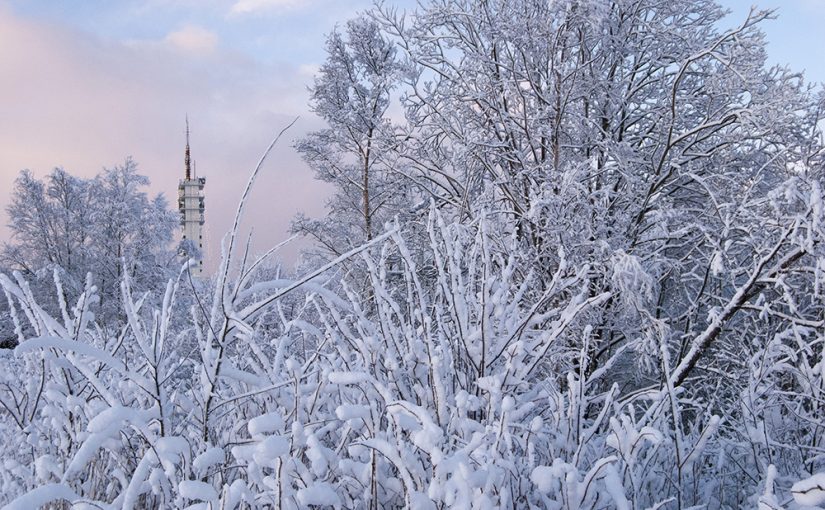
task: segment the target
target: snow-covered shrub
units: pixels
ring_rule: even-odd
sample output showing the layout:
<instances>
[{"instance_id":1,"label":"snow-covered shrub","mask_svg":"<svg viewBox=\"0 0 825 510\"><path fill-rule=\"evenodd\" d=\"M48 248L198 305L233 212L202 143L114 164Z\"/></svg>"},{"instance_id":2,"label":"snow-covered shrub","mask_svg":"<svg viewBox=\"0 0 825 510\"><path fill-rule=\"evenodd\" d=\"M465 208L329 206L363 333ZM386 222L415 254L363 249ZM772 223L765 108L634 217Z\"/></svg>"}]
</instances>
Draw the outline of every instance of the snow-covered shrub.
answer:
<instances>
[{"instance_id":1,"label":"snow-covered shrub","mask_svg":"<svg viewBox=\"0 0 825 510\"><path fill-rule=\"evenodd\" d=\"M608 298L607 294L587 296L587 269L559 266L552 284L535 304L523 298L531 281L516 273L515 256L497 251L484 222L472 228L446 224L434 210L428 228L437 275L425 285L401 236L396 230L373 242L378 251L360 253L372 279L368 297L348 291L339 296L308 280L259 282L252 278L257 262L230 279L228 257L214 289L210 316L195 308L191 316L173 314L180 279L169 283L160 310L143 309L144 298L132 296L129 279L122 284L122 299L128 323L116 337L104 338L87 308L97 297L92 285L71 310L64 304L59 319L40 309L22 279L2 278L21 326L26 320L35 333L4 359L7 368L22 367L27 391L9 388L8 401L19 405L8 410L18 430L3 441L17 453L6 460L5 494L25 496L14 505L53 498L119 506L178 506L199 501L225 504L240 502L296 507L318 504L401 506L520 505L559 498L566 490L593 501L603 498L599 483L614 488L619 476L604 438L614 390L597 397L587 395L587 383L574 373L576 356L565 337L591 333L578 322L582 312ZM564 486L554 490L539 466L564 464ZM304 303L285 315L278 298L293 290L304 294ZM255 329L265 311L280 318L264 338ZM185 336L196 337L199 353L181 352ZM596 418L584 416L595 407L602 409ZM537 493L530 479L546 488ZM579 488L596 480L592 490Z\"/></svg>"},{"instance_id":2,"label":"snow-covered shrub","mask_svg":"<svg viewBox=\"0 0 825 510\"><path fill-rule=\"evenodd\" d=\"M4 425L20 424L2 440L14 453L5 459L4 492L14 498L11 509L51 500L119 507L179 507L200 503L232 509L241 505L304 508L314 505L341 507L481 508L507 506L644 508L672 499L672 477L681 477L684 491L705 467L705 449L720 419L708 415L703 426L684 432L677 390L664 391L622 404L618 387L602 381L633 346L620 347L608 362L587 374L588 340L594 333L584 320L587 311L610 298L610 293L590 294L588 267L570 268L562 257L551 284L534 302L526 298L531 276L518 273L513 252L495 241L485 220L473 226L447 224L433 208L427 227L435 272L425 283L400 233L394 229L359 252L371 278L368 296L349 291L345 277L335 294L313 279L321 270L296 280L257 281L253 276L263 261L242 265L232 278L228 257L212 293L210 314L196 307L189 316L173 314L180 279L169 283L160 309L144 309L144 297L133 297L128 278L121 287L127 324L117 337L102 338L87 309L96 292L91 285L78 304L55 319L37 306L21 280L2 279L21 322L27 319L36 332L2 362L27 384L25 392L10 388L3 402L31 402ZM198 352L182 352L185 337L195 337ZM291 291L294 300L287 312L281 301ZM268 312L266 336L259 326Z\"/></svg>"},{"instance_id":3,"label":"snow-covered shrub","mask_svg":"<svg viewBox=\"0 0 825 510\"><path fill-rule=\"evenodd\" d=\"M735 220L753 233L751 243L726 252L742 268L716 297L696 335L678 334L672 324L649 313L656 296L653 274L638 257L616 250L573 263L562 242L540 272L524 261L518 231L504 235L500 216L482 211L470 222L448 221L435 204L411 237L401 224L301 277L287 278L266 268L268 253L253 261L236 243L243 199L214 281L192 285L186 265L160 296L135 295L128 272L121 282L122 327L103 327L91 311L99 296L90 276L75 303L65 302L59 271L53 275L58 314L43 308L21 274L0 277L19 346L0 358L0 394L3 460L0 482L10 509L67 501L79 507L128 508L311 508L681 508L704 504L720 508L814 502L821 470L822 341L819 303L822 220L816 182L791 178L782 192L747 203L741 209L752 216ZM705 373L722 373L712 363L746 376L741 380L699 380L689 377L701 356ZM613 324L624 323L623 341L605 345L610 311ZM178 303L183 286L193 286L194 298L186 314ZM736 315L737 330L725 331L723 323ZM748 349L751 356L744 362L729 354ZM640 375L659 378L657 384L639 384ZM640 372L634 361L643 357L649 365ZM751 344L739 345L743 334L752 334Z\"/></svg>"}]
</instances>

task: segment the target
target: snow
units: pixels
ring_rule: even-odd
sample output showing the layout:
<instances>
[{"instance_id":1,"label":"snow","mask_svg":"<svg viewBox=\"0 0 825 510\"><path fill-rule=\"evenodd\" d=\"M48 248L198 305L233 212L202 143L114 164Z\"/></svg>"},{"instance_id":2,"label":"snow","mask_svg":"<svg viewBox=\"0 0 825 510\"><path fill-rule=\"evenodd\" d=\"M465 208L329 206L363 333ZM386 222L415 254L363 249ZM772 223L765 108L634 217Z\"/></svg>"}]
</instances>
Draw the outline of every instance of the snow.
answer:
<instances>
[{"instance_id":1,"label":"snow","mask_svg":"<svg viewBox=\"0 0 825 510\"><path fill-rule=\"evenodd\" d=\"M159 455L162 460L171 456L176 456L187 457L189 454L189 444L186 438L178 436L166 436L158 438L158 439L155 445L155 450Z\"/></svg>"},{"instance_id":2,"label":"snow","mask_svg":"<svg viewBox=\"0 0 825 510\"><path fill-rule=\"evenodd\" d=\"M768 471L767 478L765 482L765 489L759 500L758 510L774 510L782 507L776 496L775 491L775 481L777 474L776 466L772 464L768 466Z\"/></svg>"},{"instance_id":3,"label":"snow","mask_svg":"<svg viewBox=\"0 0 825 510\"><path fill-rule=\"evenodd\" d=\"M534 468L530 476L530 480L536 485L538 490L543 493L551 492L554 483L557 478L557 470L550 466L539 466Z\"/></svg>"},{"instance_id":4,"label":"snow","mask_svg":"<svg viewBox=\"0 0 825 510\"><path fill-rule=\"evenodd\" d=\"M710 438L715 435L721 421L720 416L712 415L708 424L687 458L683 461L685 466L689 466L699 458L703 452Z\"/></svg>"},{"instance_id":5,"label":"snow","mask_svg":"<svg viewBox=\"0 0 825 510\"><path fill-rule=\"evenodd\" d=\"M20 355L32 352L39 349L45 349L52 348L79 353L107 364L116 369L125 370L123 363L107 353L93 346L68 339L51 336L43 336L41 337L31 338L20 344L15 349L15 354Z\"/></svg>"},{"instance_id":6,"label":"snow","mask_svg":"<svg viewBox=\"0 0 825 510\"><path fill-rule=\"evenodd\" d=\"M61 469L54 461L53 457L50 455L42 455L35 460L35 470L39 481L47 481L53 476L60 478L61 474Z\"/></svg>"},{"instance_id":7,"label":"snow","mask_svg":"<svg viewBox=\"0 0 825 510\"><path fill-rule=\"evenodd\" d=\"M213 502L218 499L218 495L214 488L209 484L204 482L191 480L184 480L179 483L178 488L181 496L188 499L209 502Z\"/></svg>"},{"instance_id":8,"label":"snow","mask_svg":"<svg viewBox=\"0 0 825 510\"><path fill-rule=\"evenodd\" d=\"M90 420L86 428L89 433L96 434L105 434L120 428L124 422L131 421L135 421L139 420L139 415L132 409L121 406L117 406L106 409Z\"/></svg>"},{"instance_id":9,"label":"snow","mask_svg":"<svg viewBox=\"0 0 825 510\"><path fill-rule=\"evenodd\" d=\"M315 475L321 478L325 476L329 469L329 465L326 454L328 450L322 446L319 440L313 435L309 435L306 442L307 446L306 454L311 463L311 467Z\"/></svg>"},{"instance_id":10,"label":"snow","mask_svg":"<svg viewBox=\"0 0 825 510\"><path fill-rule=\"evenodd\" d=\"M418 492L413 492L410 497L410 510L436 510L437 508L434 502L426 495Z\"/></svg>"},{"instance_id":11,"label":"snow","mask_svg":"<svg viewBox=\"0 0 825 510\"><path fill-rule=\"evenodd\" d=\"M621 478L613 465L609 465L606 470L606 473L603 479L606 492L612 497L616 510L631 510L631 505L626 496Z\"/></svg>"},{"instance_id":12,"label":"snow","mask_svg":"<svg viewBox=\"0 0 825 510\"><path fill-rule=\"evenodd\" d=\"M53 484L46 484L36 488L12 501L2 508L5 510L30 510L43 507L52 502L65 501L72 502L80 498L72 489L63 484L51 483Z\"/></svg>"},{"instance_id":13,"label":"snow","mask_svg":"<svg viewBox=\"0 0 825 510\"><path fill-rule=\"evenodd\" d=\"M791 488L791 493L796 503L800 505L812 507L819 505L825 504L825 471L814 475L806 479L796 482Z\"/></svg>"},{"instance_id":14,"label":"snow","mask_svg":"<svg viewBox=\"0 0 825 510\"><path fill-rule=\"evenodd\" d=\"M254 495L247 485L240 479L236 479L229 487L228 496L225 500L225 508L235 508L243 501L250 502L250 503L254 501Z\"/></svg>"},{"instance_id":15,"label":"snow","mask_svg":"<svg viewBox=\"0 0 825 510\"><path fill-rule=\"evenodd\" d=\"M368 374L364 372L330 372L328 375L329 382L333 384L344 385L356 385L367 381L370 379Z\"/></svg>"},{"instance_id":16,"label":"snow","mask_svg":"<svg viewBox=\"0 0 825 510\"><path fill-rule=\"evenodd\" d=\"M320 482L297 491L297 499L302 505L335 506L340 505L340 499L334 489L330 484L324 482Z\"/></svg>"},{"instance_id":17,"label":"snow","mask_svg":"<svg viewBox=\"0 0 825 510\"><path fill-rule=\"evenodd\" d=\"M365 419L370 416L370 408L364 405L348 404L342 404L337 407L335 412L336 416L339 420Z\"/></svg>"},{"instance_id":18,"label":"snow","mask_svg":"<svg viewBox=\"0 0 825 510\"><path fill-rule=\"evenodd\" d=\"M102 411L88 423L87 430L90 434L77 451L63 474L63 482L81 473L104 443L113 437L119 436L121 428L127 423L133 423L138 424L144 421L143 416L147 413L121 406L115 406Z\"/></svg>"},{"instance_id":19,"label":"snow","mask_svg":"<svg viewBox=\"0 0 825 510\"><path fill-rule=\"evenodd\" d=\"M268 381L264 378L252 373L240 370L236 368L228 366L223 366L221 369L220 376L223 377L233 379L250 385L254 387L262 387L268 385Z\"/></svg>"},{"instance_id":20,"label":"snow","mask_svg":"<svg viewBox=\"0 0 825 510\"><path fill-rule=\"evenodd\" d=\"M151 469L157 464L157 457L154 451L150 450L145 453L132 474L129 484L124 491L118 498L122 498L122 507L128 510L136 507L140 496L147 489L144 489L144 482L150 473Z\"/></svg>"},{"instance_id":21,"label":"snow","mask_svg":"<svg viewBox=\"0 0 825 510\"><path fill-rule=\"evenodd\" d=\"M282 416L279 412L275 411L258 416L249 420L247 425L248 431L252 437L256 437L281 431L284 427L284 421Z\"/></svg>"},{"instance_id":22,"label":"snow","mask_svg":"<svg viewBox=\"0 0 825 510\"><path fill-rule=\"evenodd\" d=\"M198 472L205 473L210 468L216 465L223 463L225 457L223 448L218 447L211 447L193 459L193 466Z\"/></svg>"},{"instance_id":23,"label":"snow","mask_svg":"<svg viewBox=\"0 0 825 510\"><path fill-rule=\"evenodd\" d=\"M289 443L286 437L280 436L268 436L254 447L253 459L260 465L272 465L273 461L282 455L286 455L289 451Z\"/></svg>"}]
</instances>

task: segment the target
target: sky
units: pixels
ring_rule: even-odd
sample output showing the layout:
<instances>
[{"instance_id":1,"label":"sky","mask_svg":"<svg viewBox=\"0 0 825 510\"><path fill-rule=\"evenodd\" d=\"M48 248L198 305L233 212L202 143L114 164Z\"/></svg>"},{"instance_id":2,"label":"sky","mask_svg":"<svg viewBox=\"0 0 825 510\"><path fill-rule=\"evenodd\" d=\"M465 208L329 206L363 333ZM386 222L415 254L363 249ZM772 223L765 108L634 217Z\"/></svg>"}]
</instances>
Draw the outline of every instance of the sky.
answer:
<instances>
[{"instance_id":1,"label":"sky","mask_svg":"<svg viewBox=\"0 0 825 510\"><path fill-rule=\"evenodd\" d=\"M373 0L89 0L78 2L39 0L0 0L0 242L10 239L5 212L14 179L23 168L42 178L57 165L76 175L90 177L131 157L152 181L150 193L163 193L173 201L182 174L185 137L184 119L188 115L191 127L191 150L198 174L206 177L207 266L213 266L249 173L274 135L297 116L298 121L272 153L253 192L244 226L253 232L255 250L263 250L287 237L289 222L300 211L312 216L322 216L329 187L314 180L312 173L292 148L292 141L323 125L309 110L307 88L324 57L324 36L361 10L369 8ZM730 27L743 20L752 3L778 10L778 19L764 24L771 60L805 72L810 82L825 83L825 29L825 0L725 0L720 3L731 10ZM284 259L291 264L302 245L297 242L283 252Z\"/></svg>"}]
</instances>

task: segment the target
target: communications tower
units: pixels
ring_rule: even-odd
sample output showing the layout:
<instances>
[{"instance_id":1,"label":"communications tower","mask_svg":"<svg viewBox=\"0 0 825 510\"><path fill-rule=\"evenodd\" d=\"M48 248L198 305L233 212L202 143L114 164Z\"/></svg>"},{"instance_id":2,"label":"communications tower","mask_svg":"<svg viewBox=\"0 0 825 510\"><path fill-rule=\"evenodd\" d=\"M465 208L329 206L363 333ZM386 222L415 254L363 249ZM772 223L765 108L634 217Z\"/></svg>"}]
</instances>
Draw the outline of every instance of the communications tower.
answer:
<instances>
[{"instance_id":1,"label":"communications tower","mask_svg":"<svg viewBox=\"0 0 825 510\"><path fill-rule=\"evenodd\" d=\"M197 177L193 171L190 159L189 126L187 116L186 124L185 171L185 178L179 182L178 193L178 204L180 215L180 222L182 229L182 255L187 258L194 258L199 262L191 268L193 276L201 276L203 272L203 233L205 206L203 192L206 180L204 177Z\"/></svg>"}]
</instances>

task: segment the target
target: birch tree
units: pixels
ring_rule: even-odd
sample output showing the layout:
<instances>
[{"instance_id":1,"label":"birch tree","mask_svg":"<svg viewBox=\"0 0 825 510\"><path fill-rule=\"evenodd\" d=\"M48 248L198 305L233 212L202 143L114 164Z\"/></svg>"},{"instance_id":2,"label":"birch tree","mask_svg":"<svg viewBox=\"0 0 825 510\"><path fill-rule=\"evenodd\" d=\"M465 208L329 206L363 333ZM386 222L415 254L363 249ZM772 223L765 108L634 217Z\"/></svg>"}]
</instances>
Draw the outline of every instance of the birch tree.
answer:
<instances>
[{"instance_id":1,"label":"birch tree","mask_svg":"<svg viewBox=\"0 0 825 510\"><path fill-rule=\"evenodd\" d=\"M377 23L365 17L360 17L347 22L342 32L336 30L328 37L326 45L327 57L311 90L311 109L327 124L324 129L311 133L295 146L319 179L334 184L334 194L327 204L329 212L324 219L314 220L299 215L293 224L293 231L311 235L323 252L334 258L381 233L385 222L392 219L398 209L403 208L404 184L387 166L381 155L386 149L390 126L387 115L392 92L398 80L399 70L395 47L382 33Z\"/></svg>"}]
</instances>

